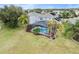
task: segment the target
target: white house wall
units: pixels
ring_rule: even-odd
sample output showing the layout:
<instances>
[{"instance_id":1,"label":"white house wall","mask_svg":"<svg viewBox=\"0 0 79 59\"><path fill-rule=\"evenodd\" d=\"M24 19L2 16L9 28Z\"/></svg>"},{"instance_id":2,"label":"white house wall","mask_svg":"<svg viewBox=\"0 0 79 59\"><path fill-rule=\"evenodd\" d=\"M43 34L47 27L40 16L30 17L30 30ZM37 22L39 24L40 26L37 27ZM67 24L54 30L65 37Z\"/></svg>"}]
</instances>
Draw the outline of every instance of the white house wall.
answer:
<instances>
[{"instance_id":1,"label":"white house wall","mask_svg":"<svg viewBox=\"0 0 79 59\"><path fill-rule=\"evenodd\" d=\"M34 16L30 16L32 17L29 17L29 24L33 24L35 22L36 18Z\"/></svg>"}]
</instances>

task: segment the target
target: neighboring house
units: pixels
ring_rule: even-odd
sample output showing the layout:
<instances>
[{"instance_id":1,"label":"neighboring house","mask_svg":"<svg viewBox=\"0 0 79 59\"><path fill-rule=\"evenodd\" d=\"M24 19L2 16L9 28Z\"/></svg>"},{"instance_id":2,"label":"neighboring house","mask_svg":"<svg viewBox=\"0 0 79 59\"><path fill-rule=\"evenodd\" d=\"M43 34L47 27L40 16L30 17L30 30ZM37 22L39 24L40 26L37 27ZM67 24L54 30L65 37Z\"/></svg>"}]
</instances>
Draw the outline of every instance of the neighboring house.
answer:
<instances>
[{"instance_id":1,"label":"neighboring house","mask_svg":"<svg viewBox=\"0 0 79 59\"><path fill-rule=\"evenodd\" d=\"M79 10L74 10L77 16L79 16Z\"/></svg>"}]
</instances>

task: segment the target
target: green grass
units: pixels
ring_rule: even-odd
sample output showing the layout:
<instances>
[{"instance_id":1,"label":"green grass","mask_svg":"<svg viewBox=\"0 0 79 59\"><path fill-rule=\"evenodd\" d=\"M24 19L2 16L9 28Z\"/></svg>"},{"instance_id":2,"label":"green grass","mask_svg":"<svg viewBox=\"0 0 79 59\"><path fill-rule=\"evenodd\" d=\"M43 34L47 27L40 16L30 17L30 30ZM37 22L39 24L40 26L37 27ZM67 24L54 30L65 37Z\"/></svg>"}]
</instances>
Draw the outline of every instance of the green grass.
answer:
<instances>
[{"instance_id":1,"label":"green grass","mask_svg":"<svg viewBox=\"0 0 79 59\"><path fill-rule=\"evenodd\" d=\"M76 42L70 39L66 39L61 35L62 34L58 32L57 37L55 40L52 40L44 36L39 35L35 35L31 33L25 32L25 29L24 28L12 29L5 29L7 28L0 30L0 53L19 53L17 54L22 53L23 54L27 53L31 54L29 53L79 53L79 46L78 42Z\"/></svg>"}]
</instances>

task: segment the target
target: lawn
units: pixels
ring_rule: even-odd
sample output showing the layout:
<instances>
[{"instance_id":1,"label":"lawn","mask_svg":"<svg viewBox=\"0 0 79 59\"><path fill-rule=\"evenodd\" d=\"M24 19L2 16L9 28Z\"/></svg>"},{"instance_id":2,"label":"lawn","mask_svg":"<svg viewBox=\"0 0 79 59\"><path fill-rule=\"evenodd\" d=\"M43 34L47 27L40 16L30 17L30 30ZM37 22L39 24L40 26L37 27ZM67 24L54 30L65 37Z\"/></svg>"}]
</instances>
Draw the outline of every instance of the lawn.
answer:
<instances>
[{"instance_id":1,"label":"lawn","mask_svg":"<svg viewBox=\"0 0 79 59\"><path fill-rule=\"evenodd\" d=\"M79 46L78 42L76 42L70 39L66 39L60 34L62 33L58 33L57 38L54 40L52 40L44 36L39 35L35 35L32 33L25 32L25 28L10 29L5 29L7 28L0 30L0 53L19 53L17 54L22 53L22 54L29 53L27 54L34 53L41 53L39 54L44 53L42 54L47 53L79 53Z\"/></svg>"}]
</instances>

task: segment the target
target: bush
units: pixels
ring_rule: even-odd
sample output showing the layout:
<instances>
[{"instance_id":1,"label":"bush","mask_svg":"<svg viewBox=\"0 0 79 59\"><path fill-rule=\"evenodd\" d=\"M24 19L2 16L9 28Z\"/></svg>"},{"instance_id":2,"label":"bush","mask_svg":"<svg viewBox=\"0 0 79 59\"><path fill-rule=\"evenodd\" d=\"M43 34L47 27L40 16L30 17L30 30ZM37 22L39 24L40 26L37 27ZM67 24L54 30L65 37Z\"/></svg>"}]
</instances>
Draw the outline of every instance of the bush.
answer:
<instances>
[{"instance_id":1,"label":"bush","mask_svg":"<svg viewBox=\"0 0 79 59\"><path fill-rule=\"evenodd\" d=\"M73 37L73 39L79 42L79 33L75 33Z\"/></svg>"},{"instance_id":2,"label":"bush","mask_svg":"<svg viewBox=\"0 0 79 59\"><path fill-rule=\"evenodd\" d=\"M78 22L74 25L68 24L70 23L65 23L64 26L65 24L65 29L64 36L68 38L71 38L77 41L79 41L79 21L76 21Z\"/></svg>"},{"instance_id":3,"label":"bush","mask_svg":"<svg viewBox=\"0 0 79 59\"><path fill-rule=\"evenodd\" d=\"M17 7L12 5L10 6L4 6L4 8L1 8L0 13L0 17L3 22L5 25L6 26L12 28L14 28L18 26L18 17L19 17L24 13L21 7Z\"/></svg>"},{"instance_id":4,"label":"bush","mask_svg":"<svg viewBox=\"0 0 79 59\"><path fill-rule=\"evenodd\" d=\"M67 38L70 38L72 36L73 32L73 26L75 26L68 23L69 22L64 22L66 23L62 23L64 24L64 30L65 28L64 32L64 36Z\"/></svg>"},{"instance_id":5,"label":"bush","mask_svg":"<svg viewBox=\"0 0 79 59\"><path fill-rule=\"evenodd\" d=\"M69 18L70 14L70 13L65 11L61 13L60 13L63 19L64 18Z\"/></svg>"},{"instance_id":6,"label":"bush","mask_svg":"<svg viewBox=\"0 0 79 59\"><path fill-rule=\"evenodd\" d=\"M39 34L40 30L40 28L38 27L34 27L36 28L33 28L32 32L35 34Z\"/></svg>"}]
</instances>

